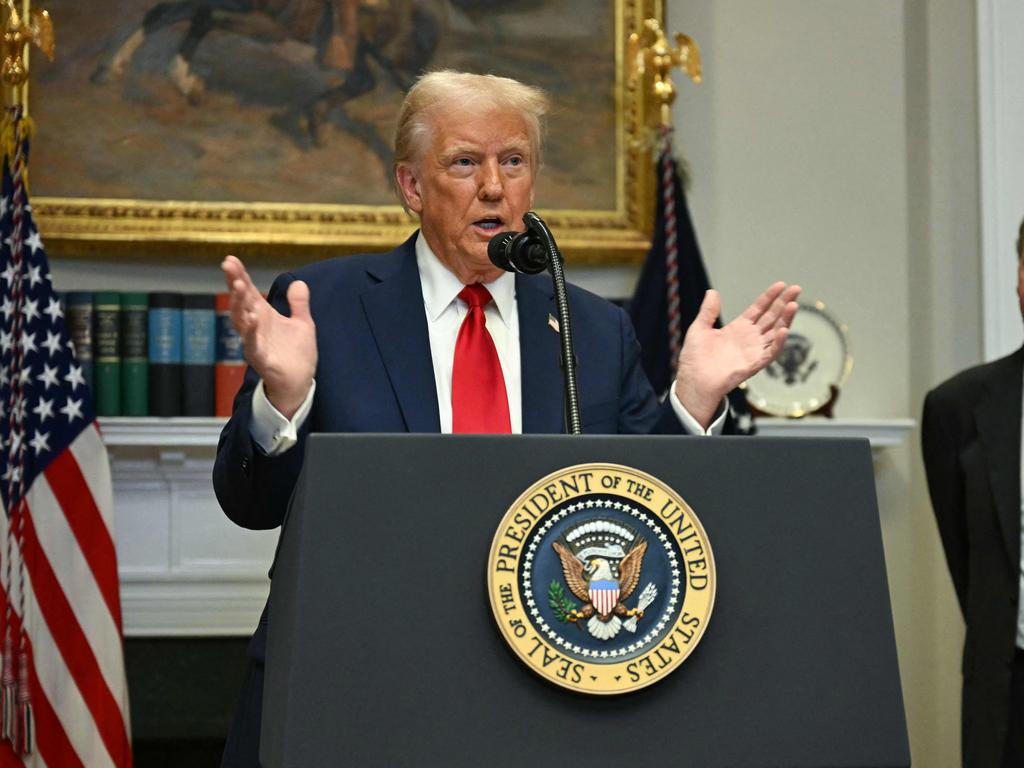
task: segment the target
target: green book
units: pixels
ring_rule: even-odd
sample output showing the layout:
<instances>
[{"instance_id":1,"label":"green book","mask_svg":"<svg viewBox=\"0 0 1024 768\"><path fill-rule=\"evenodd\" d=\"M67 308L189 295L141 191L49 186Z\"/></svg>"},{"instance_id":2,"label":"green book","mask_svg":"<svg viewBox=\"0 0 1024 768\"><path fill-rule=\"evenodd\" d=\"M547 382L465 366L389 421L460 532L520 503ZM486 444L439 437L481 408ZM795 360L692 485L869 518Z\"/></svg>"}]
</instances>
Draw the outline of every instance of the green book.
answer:
<instances>
[{"instance_id":1,"label":"green book","mask_svg":"<svg viewBox=\"0 0 1024 768\"><path fill-rule=\"evenodd\" d=\"M121 297L119 292L96 292L94 296L94 347L95 359L94 379L96 416L121 416L121 312Z\"/></svg>"},{"instance_id":2,"label":"green book","mask_svg":"<svg viewBox=\"0 0 1024 768\"><path fill-rule=\"evenodd\" d=\"M121 408L123 416L148 416L148 294L143 292L126 292L121 294Z\"/></svg>"}]
</instances>

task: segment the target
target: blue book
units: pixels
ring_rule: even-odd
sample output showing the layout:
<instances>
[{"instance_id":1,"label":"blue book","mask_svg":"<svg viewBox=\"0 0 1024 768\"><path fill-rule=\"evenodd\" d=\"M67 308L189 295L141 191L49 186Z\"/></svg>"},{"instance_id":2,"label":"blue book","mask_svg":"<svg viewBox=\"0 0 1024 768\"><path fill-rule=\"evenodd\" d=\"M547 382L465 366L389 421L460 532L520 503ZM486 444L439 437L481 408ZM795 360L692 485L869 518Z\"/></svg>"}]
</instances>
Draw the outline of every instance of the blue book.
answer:
<instances>
[{"instance_id":1,"label":"blue book","mask_svg":"<svg viewBox=\"0 0 1024 768\"><path fill-rule=\"evenodd\" d=\"M182 400L183 406L182 413L186 416L214 416L215 402L214 368L216 356L216 321L213 294L187 294L183 298L182 320L183 366L182 373L183 389Z\"/></svg>"},{"instance_id":2,"label":"blue book","mask_svg":"<svg viewBox=\"0 0 1024 768\"><path fill-rule=\"evenodd\" d=\"M173 292L155 292L149 294L148 337L149 361L149 414L155 416L170 417L182 415L182 294Z\"/></svg>"}]
</instances>

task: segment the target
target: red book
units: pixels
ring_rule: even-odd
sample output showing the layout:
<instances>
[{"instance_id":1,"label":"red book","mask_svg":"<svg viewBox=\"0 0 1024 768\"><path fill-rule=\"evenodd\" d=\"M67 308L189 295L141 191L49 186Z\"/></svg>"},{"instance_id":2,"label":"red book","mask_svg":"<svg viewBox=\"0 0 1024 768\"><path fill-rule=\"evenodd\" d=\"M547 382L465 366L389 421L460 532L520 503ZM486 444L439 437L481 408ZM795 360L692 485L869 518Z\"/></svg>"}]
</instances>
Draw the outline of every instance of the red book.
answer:
<instances>
[{"instance_id":1,"label":"red book","mask_svg":"<svg viewBox=\"0 0 1024 768\"><path fill-rule=\"evenodd\" d=\"M215 416L226 417L231 416L234 399L242 383L246 369L241 338L231 324L229 312L229 293L217 293L215 300L217 348L215 366Z\"/></svg>"}]
</instances>

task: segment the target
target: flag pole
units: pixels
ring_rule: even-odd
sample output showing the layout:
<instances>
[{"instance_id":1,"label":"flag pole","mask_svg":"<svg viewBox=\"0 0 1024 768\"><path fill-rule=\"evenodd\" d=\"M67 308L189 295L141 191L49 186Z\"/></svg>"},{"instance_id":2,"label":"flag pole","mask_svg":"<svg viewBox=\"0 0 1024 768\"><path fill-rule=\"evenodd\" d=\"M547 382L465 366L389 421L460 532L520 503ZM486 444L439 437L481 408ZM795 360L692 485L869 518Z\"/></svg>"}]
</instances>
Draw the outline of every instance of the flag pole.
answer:
<instances>
[{"instance_id":1,"label":"flag pole","mask_svg":"<svg viewBox=\"0 0 1024 768\"><path fill-rule=\"evenodd\" d=\"M22 57L24 63L25 79L21 89L20 99L21 113L24 118L29 118L29 83L30 49L29 42L27 39L23 45ZM23 0L22 7L22 17L25 21L30 18L31 8L31 0Z\"/></svg>"}]
</instances>

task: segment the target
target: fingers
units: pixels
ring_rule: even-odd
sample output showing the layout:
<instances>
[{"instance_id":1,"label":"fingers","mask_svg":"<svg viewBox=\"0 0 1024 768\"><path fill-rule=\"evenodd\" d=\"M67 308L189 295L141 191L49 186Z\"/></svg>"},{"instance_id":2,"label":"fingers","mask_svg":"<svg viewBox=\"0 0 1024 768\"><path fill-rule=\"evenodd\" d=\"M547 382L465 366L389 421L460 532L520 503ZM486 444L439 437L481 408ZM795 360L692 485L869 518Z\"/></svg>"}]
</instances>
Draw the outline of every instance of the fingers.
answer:
<instances>
[{"instance_id":1,"label":"fingers","mask_svg":"<svg viewBox=\"0 0 1024 768\"><path fill-rule=\"evenodd\" d=\"M242 262L235 256L229 255L220 263L227 287L233 298L250 291L260 295Z\"/></svg>"},{"instance_id":2,"label":"fingers","mask_svg":"<svg viewBox=\"0 0 1024 768\"><path fill-rule=\"evenodd\" d=\"M759 296L754 301L740 316L751 322L758 323L763 315L770 309L778 298L786 288L786 284L780 280L774 283Z\"/></svg>"},{"instance_id":3,"label":"fingers","mask_svg":"<svg viewBox=\"0 0 1024 768\"><path fill-rule=\"evenodd\" d=\"M309 289L306 283L300 280L296 280L289 285L286 296L289 304L291 318L305 320L312 322L309 305Z\"/></svg>"},{"instance_id":4,"label":"fingers","mask_svg":"<svg viewBox=\"0 0 1024 768\"><path fill-rule=\"evenodd\" d=\"M792 319L797 307L795 300L801 291L800 286L790 285L779 291L769 306L756 319L751 318L761 331L766 331L782 325L788 326ZM773 292L777 286L786 284L776 283L757 300L752 308L759 303L760 299Z\"/></svg>"},{"instance_id":5,"label":"fingers","mask_svg":"<svg viewBox=\"0 0 1024 768\"><path fill-rule=\"evenodd\" d=\"M765 346L766 358L765 365L778 357L784 346L790 327L799 307L796 301L792 300L781 303L789 296L795 297L799 295L800 286L791 286L794 290L788 290L779 301L780 308L772 326L762 329L767 341Z\"/></svg>"},{"instance_id":6,"label":"fingers","mask_svg":"<svg viewBox=\"0 0 1024 768\"><path fill-rule=\"evenodd\" d=\"M778 319L776 320L775 327L780 328L789 328L799 308L799 306L796 300L800 292L800 286L790 286L794 291L787 290L783 297L784 304Z\"/></svg>"},{"instance_id":7,"label":"fingers","mask_svg":"<svg viewBox=\"0 0 1024 768\"><path fill-rule=\"evenodd\" d=\"M773 336L771 342L766 348L767 358L763 364L766 365L777 358L783 347L789 331L788 325L776 329L772 331Z\"/></svg>"},{"instance_id":8,"label":"fingers","mask_svg":"<svg viewBox=\"0 0 1024 768\"><path fill-rule=\"evenodd\" d=\"M246 293L252 293L260 297L260 293L253 282L244 265L237 257L230 255L223 260L221 267L229 291L233 294L237 292Z\"/></svg>"},{"instance_id":9,"label":"fingers","mask_svg":"<svg viewBox=\"0 0 1024 768\"><path fill-rule=\"evenodd\" d=\"M244 266L238 258L232 255L227 255L223 260L220 266L224 274L226 283L230 290L233 281L246 271Z\"/></svg>"},{"instance_id":10,"label":"fingers","mask_svg":"<svg viewBox=\"0 0 1024 768\"><path fill-rule=\"evenodd\" d=\"M768 329L767 335L771 342L767 346L767 351L769 355L769 360L774 360L781 351L788 335L789 329L800 306L795 300L800 292L800 286L790 286L779 301L786 299L772 328Z\"/></svg>"},{"instance_id":11,"label":"fingers","mask_svg":"<svg viewBox=\"0 0 1024 768\"><path fill-rule=\"evenodd\" d=\"M266 301L256 287L241 261L237 257L227 256L221 265L230 295L229 306L230 317L232 324L245 340L254 332L260 313Z\"/></svg>"},{"instance_id":12,"label":"fingers","mask_svg":"<svg viewBox=\"0 0 1024 768\"><path fill-rule=\"evenodd\" d=\"M720 314L720 296L717 291L709 288L706 292L700 308L697 315L694 320L694 324L700 324L706 327L713 327Z\"/></svg>"},{"instance_id":13,"label":"fingers","mask_svg":"<svg viewBox=\"0 0 1024 768\"><path fill-rule=\"evenodd\" d=\"M796 301L802 291L801 286L794 284L788 286L783 293L783 300L787 303Z\"/></svg>"}]
</instances>

